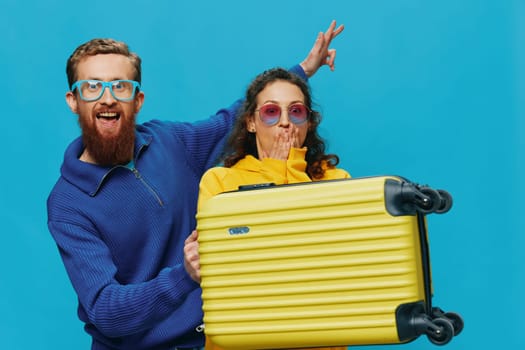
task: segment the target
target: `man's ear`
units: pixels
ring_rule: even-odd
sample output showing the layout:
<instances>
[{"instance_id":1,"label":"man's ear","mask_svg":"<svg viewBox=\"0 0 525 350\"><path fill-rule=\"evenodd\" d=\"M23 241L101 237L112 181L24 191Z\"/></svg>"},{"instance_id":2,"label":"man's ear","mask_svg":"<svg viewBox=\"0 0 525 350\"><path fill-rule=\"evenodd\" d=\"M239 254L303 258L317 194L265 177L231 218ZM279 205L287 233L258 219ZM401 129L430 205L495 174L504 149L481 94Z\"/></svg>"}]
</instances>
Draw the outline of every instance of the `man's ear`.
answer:
<instances>
[{"instance_id":1,"label":"man's ear","mask_svg":"<svg viewBox=\"0 0 525 350\"><path fill-rule=\"evenodd\" d=\"M69 107L73 113L78 114L78 105L76 96L73 92L69 91L66 94L66 101L69 106Z\"/></svg>"},{"instance_id":2,"label":"man's ear","mask_svg":"<svg viewBox=\"0 0 525 350\"><path fill-rule=\"evenodd\" d=\"M141 109L144 102L144 98L145 98L144 92L140 91L139 90L136 94L135 99L135 112L136 114L139 113L140 109Z\"/></svg>"}]
</instances>

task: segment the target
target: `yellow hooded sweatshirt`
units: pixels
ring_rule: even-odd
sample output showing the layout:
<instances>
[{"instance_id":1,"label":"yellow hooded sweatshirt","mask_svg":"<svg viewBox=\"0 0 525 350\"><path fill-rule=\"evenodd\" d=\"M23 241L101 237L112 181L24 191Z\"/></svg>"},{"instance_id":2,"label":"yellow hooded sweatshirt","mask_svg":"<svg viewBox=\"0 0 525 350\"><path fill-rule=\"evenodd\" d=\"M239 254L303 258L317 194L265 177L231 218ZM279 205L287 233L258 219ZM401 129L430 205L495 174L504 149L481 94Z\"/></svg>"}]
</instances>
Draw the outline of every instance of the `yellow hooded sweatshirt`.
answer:
<instances>
[{"instance_id":1,"label":"yellow hooded sweatshirt","mask_svg":"<svg viewBox=\"0 0 525 350\"><path fill-rule=\"evenodd\" d=\"M273 183L277 185L304 182L312 182L305 170L307 164L305 160L306 148L292 148L286 161L268 158L261 160L249 155L239 161L230 168L222 167L215 167L208 170L203 176L200 183L198 206L199 209L202 204L210 198L222 192L237 190L239 186L267 183ZM350 178L349 173L343 169L335 168L326 168L323 178L312 181Z\"/></svg>"}]
</instances>

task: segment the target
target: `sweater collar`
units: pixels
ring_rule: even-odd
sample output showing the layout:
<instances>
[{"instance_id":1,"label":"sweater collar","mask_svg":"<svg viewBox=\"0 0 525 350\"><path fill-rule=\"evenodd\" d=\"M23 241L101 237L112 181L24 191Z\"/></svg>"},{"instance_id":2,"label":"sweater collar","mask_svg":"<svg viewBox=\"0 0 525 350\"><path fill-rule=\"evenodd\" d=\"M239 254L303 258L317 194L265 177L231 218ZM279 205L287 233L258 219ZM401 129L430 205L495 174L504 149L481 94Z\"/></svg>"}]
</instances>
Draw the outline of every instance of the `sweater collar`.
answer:
<instances>
[{"instance_id":1,"label":"sweater collar","mask_svg":"<svg viewBox=\"0 0 525 350\"><path fill-rule=\"evenodd\" d=\"M84 148L82 137L78 137L67 148L64 155L64 160L61 169L61 174L64 179L86 193L91 196L95 196L102 185L107 175L116 168L121 167L126 165L106 166L102 166L85 162L78 160ZM137 131L135 132L134 161L136 162L143 147L148 146L152 140L152 136Z\"/></svg>"}]
</instances>

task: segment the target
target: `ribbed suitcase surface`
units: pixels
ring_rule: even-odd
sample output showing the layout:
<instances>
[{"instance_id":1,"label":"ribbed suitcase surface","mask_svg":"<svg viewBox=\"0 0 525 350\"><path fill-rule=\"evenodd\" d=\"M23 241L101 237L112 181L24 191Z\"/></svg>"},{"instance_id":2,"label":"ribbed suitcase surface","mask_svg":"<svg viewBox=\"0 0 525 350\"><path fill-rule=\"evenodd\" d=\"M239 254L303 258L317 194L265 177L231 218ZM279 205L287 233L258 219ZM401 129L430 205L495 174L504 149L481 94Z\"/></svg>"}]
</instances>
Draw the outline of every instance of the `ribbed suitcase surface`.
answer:
<instances>
[{"instance_id":1,"label":"ribbed suitcase surface","mask_svg":"<svg viewBox=\"0 0 525 350\"><path fill-rule=\"evenodd\" d=\"M356 180L327 181L318 183L271 187L264 189L223 193L209 200L197 214L201 264L204 318L206 333L216 344L226 348L270 348L399 343L396 321L396 309L402 304L421 301L425 298L418 227L416 215L391 216L385 208L385 182L387 178L398 181L395 177L373 177Z\"/></svg>"}]
</instances>

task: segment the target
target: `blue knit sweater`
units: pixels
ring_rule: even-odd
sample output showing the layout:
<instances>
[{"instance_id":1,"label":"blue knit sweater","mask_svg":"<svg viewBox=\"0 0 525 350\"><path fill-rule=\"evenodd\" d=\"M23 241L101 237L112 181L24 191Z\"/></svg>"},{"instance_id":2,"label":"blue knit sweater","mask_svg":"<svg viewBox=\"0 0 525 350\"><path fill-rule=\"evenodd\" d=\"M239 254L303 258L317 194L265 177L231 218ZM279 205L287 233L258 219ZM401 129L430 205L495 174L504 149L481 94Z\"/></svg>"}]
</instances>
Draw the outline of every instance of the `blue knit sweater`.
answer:
<instances>
[{"instance_id":1,"label":"blue knit sweater","mask_svg":"<svg viewBox=\"0 0 525 350\"><path fill-rule=\"evenodd\" d=\"M152 121L137 126L133 166L103 167L83 162L78 159L83 150L82 140L78 137L66 150L60 176L48 199L48 227L57 245L72 284L78 296L78 316L85 324L85 329L93 338L92 349L172 349L176 347L204 346L204 335L195 329L202 323L201 290L185 271L183 264L183 242L196 226L195 217L199 181L205 170L212 166L220 152L227 133L231 128L241 101L237 101L227 109L223 109L209 119L194 123ZM300 66L293 66L292 71L307 79Z\"/></svg>"}]
</instances>

